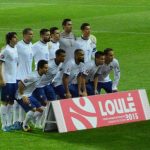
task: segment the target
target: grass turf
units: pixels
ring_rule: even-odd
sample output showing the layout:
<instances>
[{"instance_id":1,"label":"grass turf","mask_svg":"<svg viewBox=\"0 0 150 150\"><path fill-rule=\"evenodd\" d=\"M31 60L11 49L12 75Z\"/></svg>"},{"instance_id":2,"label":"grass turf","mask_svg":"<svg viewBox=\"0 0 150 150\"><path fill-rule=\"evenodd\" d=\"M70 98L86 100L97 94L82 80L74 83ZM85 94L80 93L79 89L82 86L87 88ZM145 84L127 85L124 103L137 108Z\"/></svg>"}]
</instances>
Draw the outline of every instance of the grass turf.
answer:
<instances>
[{"instance_id":1,"label":"grass turf","mask_svg":"<svg viewBox=\"0 0 150 150\"><path fill-rule=\"evenodd\" d=\"M73 29L77 36L81 34L79 29L82 22L90 22L94 34L98 39L97 49L102 50L107 47L112 47L115 51L116 56L120 62L121 72L121 78L119 86L119 90L139 89L144 88L147 90L148 96L150 99L150 72L149 68L150 66L149 62L150 54L149 50L150 44L150 2L147 0L109 0L105 1L101 0L96 0L92 1L88 0L81 1L77 0L76 1L70 0L42 0L44 1L35 0L22 2L19 0L0 0L0 47L4 46L5 42L4 40L6 32L13 31L17 31L20 40L22 36L21 32L24 27L31 27L34 31L34 42L39 39L39 30L44 27L48 28L52 26L58 26L61 30L61 22L63 18L71 18L73 22ZM135 123L89 130L64 134L58 134L57 132L47 133L43 133L39 130L35 130L31 133L18 132L4 133L0 131L0 149L6 150L27 149L46 149L53 148L51 149L84 150L128 150L135 149L144 150L149 149L150 145L149 139L150 137L150 129L149 131L150 121Z\"/></svg>"}]
</instances>

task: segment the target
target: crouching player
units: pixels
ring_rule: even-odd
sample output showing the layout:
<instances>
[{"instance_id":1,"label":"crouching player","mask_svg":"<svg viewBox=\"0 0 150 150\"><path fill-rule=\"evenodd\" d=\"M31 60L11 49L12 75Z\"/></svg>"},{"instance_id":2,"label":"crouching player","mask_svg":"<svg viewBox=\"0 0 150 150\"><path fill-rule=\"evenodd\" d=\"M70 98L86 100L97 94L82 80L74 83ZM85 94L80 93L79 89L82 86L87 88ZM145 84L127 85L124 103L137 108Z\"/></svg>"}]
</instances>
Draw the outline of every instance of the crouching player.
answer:
<instances>
[{"instance_id":1,"label":"crouching player","mask_svg":"<svg viewBox=\"0 0 150 150\"><path fill-rule=\"evenodd\" d=\"M100 93L102 88L103 89L108 93L117 92L118 90L118 88L117 88L120 78L120 69L118 60L115 58L114 57L114 53L112 48L107 48L104 50L105 58L105 62L102 68L102 69L99 70L98 75L98 88L97 88ZM114 80L112 81L109 76L112 71L114 72Z\"/></svg>"},{"instance_id":2,"label":"crouching player","mask_svg":"<svg viewBox=\"0 0 150 150\"><path fill-rule=\"evenodd\" d=\"M103 52L99 51L98 50L95 54L95 60L91 60L91 61L86 63L85 66L85 68L82 75L83 79L82 78L83 85L82 83L83 87L83 91L87 92L87 95L93 95L97 94L97 90L98 78L97 72L102 68L105 61L105 57Z\"/></svg>"},{"instance_id":3,"label":"crouching player","mask_svg":"<svg viewBox=\"0 0 150 150\"><path fill-rule=\"evenodd\" d=\"M25 119L22 126L24 131L29 131L30 129L29 125L28 124L31 120L37 117L42 114L43 110L41 104L36 98L32 96L32 92L36 89L37 86L41 81L43 74L46 74L48 70L48 62L44 60L40 60L37 65L37 71L35 71L29 75L24 79L19 82L18 85L18 92L17 96L18 100L17 100L20 105L22 106L26 113Z\"/></svg>"}]
</instances>

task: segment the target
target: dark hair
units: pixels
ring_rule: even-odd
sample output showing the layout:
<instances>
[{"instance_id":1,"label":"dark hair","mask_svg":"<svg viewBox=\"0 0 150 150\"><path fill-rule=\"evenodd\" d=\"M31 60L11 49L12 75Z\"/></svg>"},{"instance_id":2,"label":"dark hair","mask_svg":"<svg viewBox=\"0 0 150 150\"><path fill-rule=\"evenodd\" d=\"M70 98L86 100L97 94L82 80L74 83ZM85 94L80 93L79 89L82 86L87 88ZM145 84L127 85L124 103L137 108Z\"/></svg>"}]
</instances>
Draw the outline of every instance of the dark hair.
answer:
<instances>
[{"instance_id":1,"label":"dark hair","mask_svg":"<svg viewBox=\"0 0 150 150\"><path fill-rule=\"evenodd\" d=\"M57 55L61 55L59 54L64 53L66 52L62 49L58 49L55 53Z\"/></svg>"},{"instance_id":2,"label":"dark hair","mask_svg":"<svg viewBox=\"0 0 150 150\"><path fill-rule=\"evenodd\" d=\"M11 39L15 36L13 35L17 35L17 33L15 32L10 32L6 34L6 44L10 44Z\"/></svg>"},{"instance_id":3,"label":"dark hair","mask_svg":"<svg viewBox=\"0 0 150 150\"><path fill-rule=\"evenodd\" d=\"M23 36L24 35L28 34L29 31L33 31L32 30L31 28L25 28L22 32Z\"/></svg>"},{"instance_id":4,"label":"dark hair","mask_svg":"<svg viewBox=\"0 0 150 150\"><path fill-rule=\"evenodd\" d=\"M80 28L82 30L86 29L84 28L91 25L88 23L83 23Z\"/></svg>"},{"instance_id":5,"label":"dark hair","mask_svg":"<svg viewBox=\"0 0 150 150\"><path fill-rule=\"evenodd\" d=\"M95 54L95 58L99 58L100 56L104 56L104 52L100 51L97 51Z\"/></svg>"},{"instance_id":6,"label":"dark hair","mask_svg":"<svg viewBox=\"0 0 150 150\"><path fill-rule=\"evenodd\" d=\"M50 30L44 28L40 30L40 35L43 35Z\"/></svg>"},{"instance_id":7,"label":"dark hair","mask_svg":"<svg viewBox=\"0 0 150 150\"><path fill-rule=\"evenodd\" d=\"M50 34L54 34L55 30L59 30L58 29L57 27L51 27L50 30Z\"/></svg>"},{"instance_id":8,"label":"dark hair","mask_svg":"<svg viewBox=\"0 0 150 150\"><path fill-rule=\"evenodd\" d=\"M111 48L107 48L105 49L104 50L104 54L107 55L108 55L109 52L114 50Z\"/></svg>"},{"instance_id":9,"label":"dark hair","mask_svg":"<svg viewBox=\"0 0 150 150\"><path fill-rule=\"evenodd\" d=\"M77 49L74 51L74 55L75 55L79 52L84 51L81 49Z\"/></svg>"},{"instance_id":10,"label":"dark hair","mask_svg":"<svg viewBox=\"0 0 150 150\"><path fill-rule=\"evenodd\" d=\"M67 19L69 18L65 19L62 21L62 25L64 26L68 23L67 22L71 21L71 19Z\"/></svg>"},{"instance_id":11,"label":"dark hair","mask_svg":"<svg viewBox=\"0 0 150 150\"><path fill-rule=\"evenodd\" d=\"M44 67L45 64L48 64L48 61L44 60L40 60L39 62L38 60L37 69L38 71L39 69Z\"/></svg>"}]
</instances>

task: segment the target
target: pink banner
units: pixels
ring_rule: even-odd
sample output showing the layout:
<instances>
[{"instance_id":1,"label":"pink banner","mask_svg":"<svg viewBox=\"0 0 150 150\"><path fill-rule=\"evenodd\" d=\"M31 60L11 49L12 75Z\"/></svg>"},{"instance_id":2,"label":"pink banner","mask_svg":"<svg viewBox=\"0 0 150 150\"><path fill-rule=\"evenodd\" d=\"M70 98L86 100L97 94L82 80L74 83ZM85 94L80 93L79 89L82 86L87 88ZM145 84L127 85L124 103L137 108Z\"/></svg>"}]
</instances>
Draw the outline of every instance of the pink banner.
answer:
<instances>
[{"instance_id":1,"label":"pink banner","mask_svg":"<svg viewBox=\"0 0 150 150\"><path fill-rule=\"evenodd\" d=\"M61 110L66 130L65 132L79 130L107 126L121 124L132 122L140 121L142 120L146 120L144 109L142 102L142 99L140 95L140 91L139 90L135 90L133 91L121 92L109 94L84 97L68 99L57 101L57 104L59 101L59 106ZM60 120L56 113L56 119Z\"/></svg>"}]
</instances>

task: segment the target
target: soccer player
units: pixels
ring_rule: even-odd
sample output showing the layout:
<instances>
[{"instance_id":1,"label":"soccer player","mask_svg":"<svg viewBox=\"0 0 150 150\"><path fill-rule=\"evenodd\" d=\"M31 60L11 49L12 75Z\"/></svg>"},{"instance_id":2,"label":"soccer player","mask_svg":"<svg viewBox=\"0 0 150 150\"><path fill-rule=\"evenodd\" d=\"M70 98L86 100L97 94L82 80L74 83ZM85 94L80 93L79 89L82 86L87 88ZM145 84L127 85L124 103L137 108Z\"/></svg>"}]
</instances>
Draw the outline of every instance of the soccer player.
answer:
<instances>
[{"instance_id":1,"label":"soccer player","mask_svg":"<svg viewBox=\"0 0 150 150\"><path fill-rule=\"evenodd\" d=\"M65 62L66 62L71 59L74 58L74 52L76 48L76 38L74 34L72 32L72 23L71 19L64 19L62 23L63 30L64 30L60 35L60 42L59 40L60 44L60 48L65 50L66 51L66 55Z\"/></svg>"},{"instance_id":2,"label":"soccer player","mask_svg":"<svg viewBox=\"0 0 150 150\"><path fill-rule=\"evenodd\" d=\"M114 52L112 48L107 48L104 50L105 58L105 62L103 68L99 70L98 75L99 73L98 78L98 90L100 93L102 88L103 89L108 93L117 92L118 90L118 88L117 88L120 78L120 69L118 60L114 58ZM109 74L112 72L110 71L114 71L114 81L111 80L109 76Z\"/></svg>"},{"instance_id":3,"label":"soccer player","mask_svg":"<svg viewBox=\"0 0 150 150\"><path fill-rule=\"evenodd\" d=\"M12 128L13 121L12 123L13 115L13 105L15 98L16 90L16 81L17 69L18 55L16 47L17 41L17 36L16 32L10 32L6 34L6 45L5 49L2 50L0 56L0 86L2 86L1 97L1 116L2 130L5 131L10 131ZM2 66L3 64L3 68L2 70Z\"/></svg>"},{"instance_id":4,"label":"soccer player","mask_svg":"<svg viewBox=\"0 0 150 150\"><path fill-rule=\"evenodd\" d=\"M93 95L97 94L97 90L98 78L97 74L100 69L102 68L105 61L105 56L103 52L99 51L98 50L95 54L95 60L91 60L91 61L86 63L85 66L85 68L83 72L83 84L87 83L86 84L86 87L87 95ZM84 89L83 89L84 92L86 90ZM84 87L85 88L85 84Z\"/></svg>"},{"instance_id":5,"label":"soccer player","mask_svg":"<svg viewBox=\"0 0 150 150\"><path fill-rule=\"evenodd\" d=\"M49 61L48 71L45 76L44 74L42 78L42 79L38 87L33 93L33 96L39 99L40 99L40 102L44 105L42 106L46 106L47 102L47 100L49 101L56 100L56 94L53 87L52 83L56 75L59 71L61 68L63 61L64 63L65 57L65 51L61 49L58 49L56 52L56 58L53 59ZM41 85L44 88L40 88Z\"/></svg>"},{"instance_id":6,"label":"soccer player","mask_svg":"<svg viewBox=\"0 0 150 150\"><path fill-rule=\"evenodd\" d=\"M33 37L33 32L31 28L25 28L22 33L23 35L23 40L19 41L16 46L17 47L18 55L18 61L17 76L17 80L19 81L23 78L24 78L29 74L32 72L32 61L33 59L32 44L31 42ZM19 130L20 126L20 121L21 123L24 119L25 114L24 111L16 101L14 103L14 109L13 122L15 126L16 130L18 128Z\"/></svg>"},{"instance_id":7,"label":"soccer player","mask_svg":"<svg viewBox=\"0 0 150 150\"><path fill-rule=\"evenodd\" d=\"M49 56L48 43L50 40L50 31L47 29L41 29L40 32L40 39L41 37L40 41L39 41L34 44L33 45L32 49L33 51L33 55L35 63L35 65L36 67L39 60L44 60L48 61L49 60Z\"/></svg>"},{"instance_id":8,"label":"soccer player","mask_svg":"<svg viewBox=\"0 0 150 150\"><path fill-rule=\"evenodd\" d=\"M80 74L82 71L84 64L84 54L83 50L79 49L76 49L74 53L74 59L72 59L67 62L63 65L62 69L56 76L53 83L55 87L55 90L58 96L59 95L61 99L65 98L78 97L79 95L83 95L83 94L80 87L81 82L80 78Z\"/></svg>"},{"instance_id":9,"label":"soccer player","mask_svg":"<svg viewBox=\"0 0 150 150\"><path fill-rule=\"evenodd\" d=\"M32 92L36 89L36 87L41 81L43 74L46 74L48 70L48 62L45 60L40 60L37 65L37 70L28 75L23 79L19 82L18 87L18 94L17 96L18 100L17 100L20 105L22 106L26 113L26 116L22 126L24 131L29 131L30 129L29 125L28 124L29 122L33 117L36 118L40 115L41 116L43 111L42 107L40 103L36 98L32 96Z\"/></svg>"},{"instance_id":10,"label":"soccer player","mask_svg":"<svg viewBox=\"0 0 150 150\"><path fill-rule=\"evenodd\" d=\"M82 32L82 36L78 38L77 39L77 47L84 50L85 58L85 63L91 61L92 58L94 58L94 55L96 51L96 44L93 44L95 43L91 40L90 36L91 30L91 28L89 23L83 23L80 28Z\"/></svg>"},{"instance_id":11,"label":"soccer player","mask_svg":"<svg viewBox=\"0 0 150 150\"><path fill-rule=\"evenodd\" d=\"M50 60L56 58L55 54L56 50L58 50L60 45L59 42L60 36L60 32L58 28L56 27L51 27L50 30L50 36L51 38L49 43L48 41L49 54L49 58Z\"/></svg>"}]
</instances>

